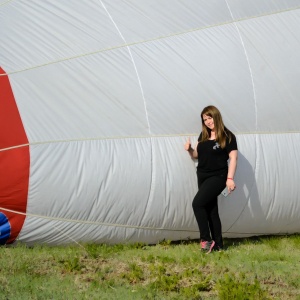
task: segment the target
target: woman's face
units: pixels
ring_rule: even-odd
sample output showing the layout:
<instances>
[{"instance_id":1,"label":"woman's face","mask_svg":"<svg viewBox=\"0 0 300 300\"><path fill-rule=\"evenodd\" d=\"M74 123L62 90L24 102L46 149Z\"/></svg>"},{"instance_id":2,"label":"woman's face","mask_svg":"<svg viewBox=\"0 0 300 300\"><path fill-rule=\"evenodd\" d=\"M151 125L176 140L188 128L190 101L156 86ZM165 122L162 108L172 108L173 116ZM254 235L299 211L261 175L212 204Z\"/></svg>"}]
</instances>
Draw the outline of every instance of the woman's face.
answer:
<instances>
[{"instance_id":1,"label":"woman's face","mask_svg":"<svg viewBox=\"0 0 300 300\"><path fill-rule=\"evenodd\" d=\"M206 127L207 127L211 130L215 129L214 128L214 122L213 118L209 116L204 114L202 117L203 119L203 121Z\"/></svg>"}]
</instances>

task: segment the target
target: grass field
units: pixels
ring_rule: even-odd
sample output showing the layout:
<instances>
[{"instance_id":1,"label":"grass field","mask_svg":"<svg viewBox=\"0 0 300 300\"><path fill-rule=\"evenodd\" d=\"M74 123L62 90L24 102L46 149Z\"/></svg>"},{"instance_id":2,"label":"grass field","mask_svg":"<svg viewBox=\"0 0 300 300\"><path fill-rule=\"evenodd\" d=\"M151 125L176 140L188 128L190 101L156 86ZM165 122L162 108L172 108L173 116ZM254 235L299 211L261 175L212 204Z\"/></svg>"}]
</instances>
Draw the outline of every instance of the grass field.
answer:
<instances>
[{"instance_id":1,"label":"grass field","mask_svg":"<svg viewBox=\"0 0 300 300\"><path fill-rule=\"evenodd\" d=\"M0 299L123 299L252 299L278 299L282 300L300 299L300 235L275 237L259 237L248 239L225 239L225 251L212 253L208 255L200 252L198 241L174 243L167 241L151 246L142 244L109 246L92 244L55 247L43 246L26 247L25 245L5 246L0 247Z\"/></svg>"}]
</instances>

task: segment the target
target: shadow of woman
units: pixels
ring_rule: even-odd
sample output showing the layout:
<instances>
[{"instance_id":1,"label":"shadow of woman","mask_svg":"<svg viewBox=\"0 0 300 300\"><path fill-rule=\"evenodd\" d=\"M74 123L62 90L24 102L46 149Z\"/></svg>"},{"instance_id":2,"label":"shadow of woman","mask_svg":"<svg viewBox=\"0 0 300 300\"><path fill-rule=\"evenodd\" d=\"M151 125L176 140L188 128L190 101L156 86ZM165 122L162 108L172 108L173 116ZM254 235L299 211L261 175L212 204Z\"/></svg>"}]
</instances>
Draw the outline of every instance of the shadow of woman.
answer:
<instances>
[{"instance_id":1,"label":"shadow of woman","mask_svg":"<svg viewBox=\"0 0 300 300\"><path fill-rule=\"evenodd\" d=\"M220 216L222 224L224 238L242 238L265 234L265 215L262 209L256 182L255 169L256 157L250 154L251 164L248 160L241 152L239 152L238 165L235 177L236 189L233 193L226 197L219 195L219 204Z\"/></svg>"}]
</instances>

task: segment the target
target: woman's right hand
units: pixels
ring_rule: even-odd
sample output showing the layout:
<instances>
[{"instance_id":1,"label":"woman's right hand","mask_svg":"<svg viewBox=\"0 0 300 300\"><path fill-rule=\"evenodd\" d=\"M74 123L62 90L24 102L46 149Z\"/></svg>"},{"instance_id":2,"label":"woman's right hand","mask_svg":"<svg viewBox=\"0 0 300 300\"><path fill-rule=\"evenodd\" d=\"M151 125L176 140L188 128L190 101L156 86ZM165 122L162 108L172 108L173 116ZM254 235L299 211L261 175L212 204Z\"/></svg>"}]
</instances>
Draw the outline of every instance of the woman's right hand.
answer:
<instances>
[{"instance_id":1,"label":"woman's right hand","mask_svg":"<svg viewBox=\"0 0 300 300\"><path fill-rule=\"evenodd\" d=\"M188 138L184 146L185 150L188 151L191 149L191 145L190 138Z\"/></svg>"}]
</instances>

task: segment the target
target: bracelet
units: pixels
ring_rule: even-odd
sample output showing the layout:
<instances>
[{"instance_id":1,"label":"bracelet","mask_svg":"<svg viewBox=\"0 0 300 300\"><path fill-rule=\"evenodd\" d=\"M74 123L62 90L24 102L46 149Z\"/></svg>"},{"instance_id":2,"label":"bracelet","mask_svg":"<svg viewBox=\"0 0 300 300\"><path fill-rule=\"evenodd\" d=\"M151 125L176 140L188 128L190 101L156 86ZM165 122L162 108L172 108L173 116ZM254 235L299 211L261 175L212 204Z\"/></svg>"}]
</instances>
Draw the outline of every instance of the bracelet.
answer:
<instances>
[{"instance_id":1,"label":"bracelet","mask_svg":"<svg viewBox=\"0 0 300 300\"><path fill-rule=\"evenodd\" d=\"M228 178L226 179L233 180L233 178L232 178Z\"/></svg>"}]
</instances>

